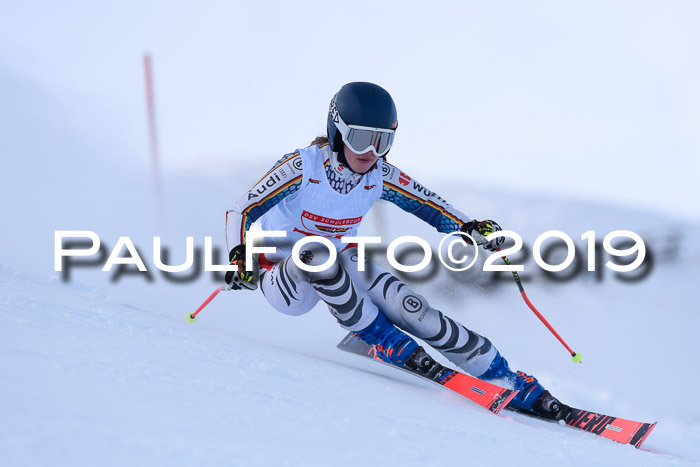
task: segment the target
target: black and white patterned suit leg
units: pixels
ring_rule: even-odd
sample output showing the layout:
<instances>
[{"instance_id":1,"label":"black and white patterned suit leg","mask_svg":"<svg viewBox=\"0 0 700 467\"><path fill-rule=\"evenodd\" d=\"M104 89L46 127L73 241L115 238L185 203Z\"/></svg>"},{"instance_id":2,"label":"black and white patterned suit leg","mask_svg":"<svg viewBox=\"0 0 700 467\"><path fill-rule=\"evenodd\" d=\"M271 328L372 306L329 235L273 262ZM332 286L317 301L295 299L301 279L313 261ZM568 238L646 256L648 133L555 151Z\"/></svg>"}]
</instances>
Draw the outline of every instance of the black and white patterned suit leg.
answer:
<instances>
[{"instance_id":1,"label":"black and white patterned suit leg","mask_svg":"<svg viewBox=\"0 0 700 467\"><path fill-rule=\"evenodd\" d=\"M319 299L318 295L306 278L299 278L290 256L285 259L275 264L272 269L266 272L262 272L260 279L260 284L262 292L269 303L278 311L284 314L294 316L298 316L308 312L318 303Z\"/></svg>"},{"instance_id":2,"label":"black and white patterned suit leg","mask_svg":"<svg viewBox=\"0 0 700 467\"><path fill-rule=\"evenodd\" d=\"M328 305L330 311L344 329L354 332L367 328L377 317L378 309L364 290L355 286L351 277L338 261L325 271L315 272L305 271L295 264L290 256L275 265L272 269L261 277L262 291L270 303L280 312L292 315L298 315L308 312L320 299ZM302 263L312 266L324 264L328 258L328 251L323 245L309 244L300 253Z\"/></svg>"},{"instance_id":3,"label":"black and white patterned suit leg","mask_svg":"<svg viewBox=\"0 0 700 467\"><path fill-rule=\"evenodd\" d=\"M365 262L365 272L358 271L356 247L342 252L339 256L341 265L349 274L358 287L364 289L377 307L398 327L423 340L460 368L475 376L479 376L487 371L496 354L497 350L488 339L470 330L438 310L431 307L425 298L415 292L397 278L369 261Z\"/></svg>"}]
</instances>

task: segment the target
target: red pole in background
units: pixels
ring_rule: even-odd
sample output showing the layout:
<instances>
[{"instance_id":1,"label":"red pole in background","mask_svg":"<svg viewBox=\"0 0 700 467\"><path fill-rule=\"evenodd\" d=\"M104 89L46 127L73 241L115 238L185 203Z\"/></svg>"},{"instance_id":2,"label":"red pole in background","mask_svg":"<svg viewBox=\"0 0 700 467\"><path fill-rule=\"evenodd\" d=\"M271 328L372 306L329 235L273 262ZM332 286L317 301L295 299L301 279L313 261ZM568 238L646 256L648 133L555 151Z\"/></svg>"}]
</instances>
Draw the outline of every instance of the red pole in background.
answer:
<instances>
[{"instance_id":1,"label":"red pole in background","mask_svg":"<svg viewBox=\"0 0 700 467\"><path fill-rule=\"evenodd\" d=\"M146 99L148 118L150 148L152 176L154 189L158 203L161 204L161 187L159 169L159 154L157 138L154 99L152 65L152 61L149 53L144 53L143 60L145 77L146 95Z\"/></svg>"}]
</instances>

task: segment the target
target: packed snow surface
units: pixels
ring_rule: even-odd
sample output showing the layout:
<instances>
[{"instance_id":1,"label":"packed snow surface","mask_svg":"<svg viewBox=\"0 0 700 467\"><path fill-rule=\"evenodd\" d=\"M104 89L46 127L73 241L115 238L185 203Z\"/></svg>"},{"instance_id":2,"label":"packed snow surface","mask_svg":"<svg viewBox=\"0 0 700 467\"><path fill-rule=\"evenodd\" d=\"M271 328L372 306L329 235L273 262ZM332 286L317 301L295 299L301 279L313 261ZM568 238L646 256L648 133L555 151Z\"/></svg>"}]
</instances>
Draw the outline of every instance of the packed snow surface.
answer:
<instances>
[{"instance_id":1,"label":"packed snow surface","mask_svg":"<svg viewBox=\"0 0 700 467\"><path fill-rule=\"evenodd\" d=\"M489 337L513 366L533 374L561 400L578 407L645 422L660 422L645 444L646 451L624 446L589 434L505 412L500 418L445 390L392 369L337 350L335 346L345 334L321 304L303 317L287 317L272 310L259 292L222 292L191 325L184 320L219 283L207 276L191 283L171 284L153 268L147 243L142 254L153 271L151 282L138 274L124 275L114 282L98 267L74 269L68 282L49 269L25 272L17 263L0 268L0 372L0 414L0 448L6 465L358 465L452 465L462 456L465 462L493 465L684 465L700 460L700 412L693 402L698 380L696 365L698 317L693 302L692 262L698 254L674 255L667 244L644 281L623 284L607 269L599 282L592 273L567 282L550 282L526 259L525 286L531 299L584 360L578 366L524 305L511 278L495 283L479 270L467 278L452 277L440 269L431 280L405 280L436 307L475 330ZM526 224L521 234L531 242L541 226L556 226L577 238L587 217L601 234L620 227L645 233L664 220L577 201L553 201L531 195L518 201L528 205L528 218L542 221ZM378 205L364 232L376 229L393 239L407 229L432 241L435 235L418 220L389 205ZM496 217L517 225L522 205L509 209L511 196L506 194L489 199ZM446 181L443 193L456 204L481 203L478 192L465 192ZM173 264L185 256L173 241ZM576 221L567 216L568 208L577 211ZM134 207L134 218L148 216ZM185 232L189 226L178 226L170 231ZM206 188L215 191L216 179Z\"/></svg>"},{"instance_id":2,"label":"packed snow surface","mask_svg":"<svg viewBox=\"0 0 700 467\"><path fill-rule=\"evenodd\" d=\"M594 326L573 327L565 333L577 337L588 361L570 370L547 371L525 338L508 346L530 348L529 352L508 352L514 359L538 370L538 374L561 398L581 406L660 423L645 446L662 454L642 451L559 426L506 413L500 418L436 386L421 384L392 369L319 345L317 354L298 352L282 339L277 346L261 343L256 337L218 328L208 316L224 314L233 323L238 313L266 314L272 327L281 325L269 309L235 309L236 296L221 297L219 306L206 311L195 325L184 322L183 310L147 310L115 301L99 294L4 269L0 271L2 294L2 354L0 446L6 465L345 465L357 464L418 465L452 464L456 456L465 456L472 464L507 465L517 459L524 465L682 465L697 457L697 409L685 403L693 392L681 374L654 383L652 371L626 368L633 351L604 343L610 331L597 338L583 339ZM619 330L621 340L633 345L630 328L645 336L659 330L659 323L634 324ZM551 341L538 346L567 359ZM654 350L637 349L641 360ZM608 350L596 351L597 341ZM493 339L506 340L494 330ZM649 387L664 394L650 394Z\"/></svg>"}]
</instances>

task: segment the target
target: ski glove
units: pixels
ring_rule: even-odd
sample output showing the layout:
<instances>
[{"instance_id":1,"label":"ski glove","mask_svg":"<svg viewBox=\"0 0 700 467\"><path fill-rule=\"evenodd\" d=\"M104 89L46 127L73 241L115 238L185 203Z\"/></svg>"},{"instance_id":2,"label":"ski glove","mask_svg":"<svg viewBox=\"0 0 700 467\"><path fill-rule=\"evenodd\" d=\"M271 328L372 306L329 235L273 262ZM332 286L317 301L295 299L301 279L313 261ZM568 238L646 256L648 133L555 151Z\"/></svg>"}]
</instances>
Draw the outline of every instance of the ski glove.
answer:
<instances>
[{"instance_id":1,"label":"ski glove","mask_svg":"<svg viewBox=\"0 0 700 467\"><path fill-rule=\"evenodd\" d=\"M258 266L254 259L253 271L246 271L246 248L244 243L233 248L229 253L229 263L238 266L238 271L227 271L225 275L225 281L232 289L237 290L243 289L254 290L258 287L258 280L259 276Z\"/></svg>"},{"instance_id":2,"label":"ski glove","mask_svg":"<svg viewBox=\"0 0 700 467\"><path fill-rule=\"evenodd\" d=\"M460 230L470 235L474 238L478 245L489 251L496 251L502 246L505 241L505 237L499 237L487 242L485 237L490 234L502 230L499 224L492 220L486 220L480 221L472 220L462 225ZM472 241L466 236L462 236L465 242L472 245Z\"/></svg>"}]
</instances>

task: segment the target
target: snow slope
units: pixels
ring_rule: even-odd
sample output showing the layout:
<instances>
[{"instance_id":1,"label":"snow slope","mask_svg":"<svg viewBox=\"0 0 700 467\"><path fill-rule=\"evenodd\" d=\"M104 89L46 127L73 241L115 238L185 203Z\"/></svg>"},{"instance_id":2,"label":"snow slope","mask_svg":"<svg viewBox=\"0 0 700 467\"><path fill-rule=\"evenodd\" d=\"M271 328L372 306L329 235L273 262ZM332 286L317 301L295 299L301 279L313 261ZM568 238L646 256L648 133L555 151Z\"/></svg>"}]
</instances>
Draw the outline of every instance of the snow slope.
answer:
<instances>
[{"instance_id":1,"label":"snow slope","mask_svg":"<svg viewBox=\"0 0 700 467\"><path fill-rule=\"evenodd\" d=\"M513 420L496 417L433 385L417 384L397 372L329 348L325 355L313 356L265 344L208 326L204 313L196 326L186 323L179 313L174 317L116 302L97 293L5 269L0 270L2 297L0 304L2 354L0 445L5 465L357 465L453 465L461 458L473 464L510 465L517 459L520 465L685 465L691 444L698 439L662 423L647 442L649 448L674 453L663 455L640 451L559 426L517 417ZM630 404L627 415L662 416L641 404ZM685 453L678 445L687 442Z\"/></svg>"},{"instance_id":2,"label":"snow slope","mask_svg":"<svg viewBox=\"0 0 700 467\"><path fill-rule=\"evenodd\" d=\"M493 218L522 235L528 245L545 229L563 230L576 240L588 229L603 234L619 228L644 234L658 260L646 280L627 284L606 273L600 282L588 274L563 284L547 281L528 260L524 276L529 297L585 360L573 366L564 350L526 308L510 278L496 284L476 269L465 276L447 274L439 269L427 280L405 279L436 307L492 340L514 367L533 373L564 402L622 417L660 422L645 445L666 455L638 451L564 428L518 418L518 423L494 417L433 386L420 385L371 362L361 361L334 348L344 334L322 305L297 319L274 312L258 292L231 292L216 298L193 326L183 320L220 283L208 275L183 283L171 283L153 268L151 238L158 234L172 251L171 263L184 261L184 237L192 234L198 247L208 235L224 250L223 213L276 159L252 161L245 173L225 167L169 175L164 181L164 202L156 212L146 173L123 164L89 157L95 152L118 153L119 147L102 148L52 121L34 120L18 111L13 125L19 138L9 170L1 172L0 193L9 227L3 230L0 279L0 391L0 450L7 465L139 464L144 465L320 465L337 464L435 465L465 462L530 465L682 465L700 460L700 411L693 402L699 377L696 368L698 318L695 296L698 226L669 217L581 200L460 183L459 175L418 176L421 167L403 166L406 171L475 218ZM111 249L119 236L129 235L140 249L151 275L125 275L116 280L97 265L74 269L66 283L53 270L54 230L94 230ZM417 219L381 202L370 214L360 234L379 234L389 240L405 234L420 235L436 246L441 236ZM48 106L43 115L61 112Z\"/></svg>"}]
</instances>

